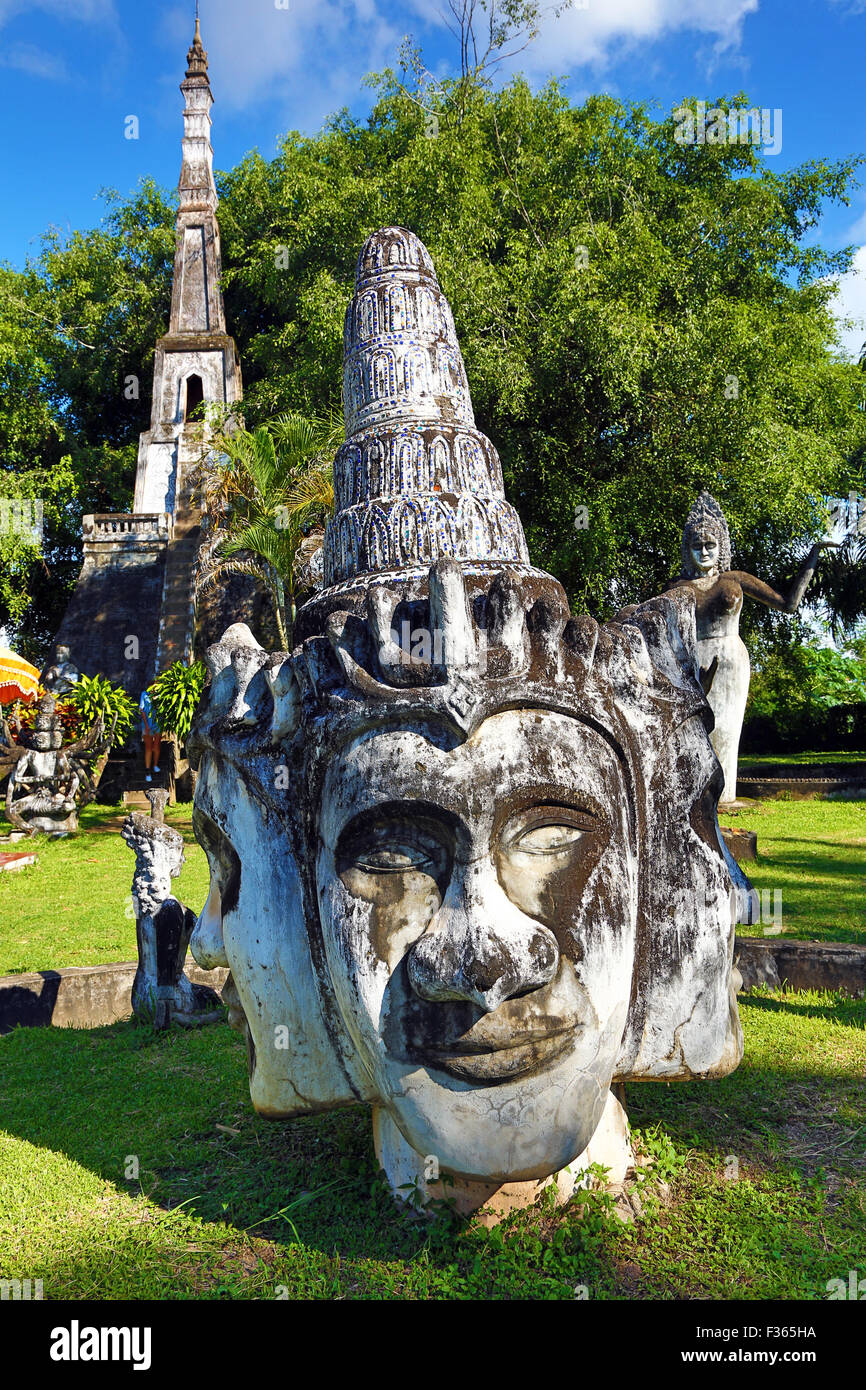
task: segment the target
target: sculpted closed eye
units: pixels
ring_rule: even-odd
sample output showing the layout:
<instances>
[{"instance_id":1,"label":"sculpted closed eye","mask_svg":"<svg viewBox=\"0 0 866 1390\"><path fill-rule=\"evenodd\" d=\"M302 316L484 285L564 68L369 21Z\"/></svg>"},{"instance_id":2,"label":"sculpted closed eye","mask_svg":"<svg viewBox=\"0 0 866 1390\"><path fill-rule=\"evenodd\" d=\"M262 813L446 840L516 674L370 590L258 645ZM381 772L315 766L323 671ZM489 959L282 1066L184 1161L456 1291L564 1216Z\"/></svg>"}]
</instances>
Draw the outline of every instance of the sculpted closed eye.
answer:
<instances>
[{"instance_id":1,"label":"sculpted closed eye","mask_svg":"<svg viewBox=\"0 0 866 1390\"><path fill-rule=\"evenodd\" d=\"M356 855L355 862L358 867L368 872L383 873L400 873L415 869L431 871L434 866L434 862L430 855L414 846L400 846L371 848Z\"/></svg>"},{"instance_id":2,"label":"sculpted closed eye","mask_svg":"<svg viewBox=\"0 0 866 1390\"><path fill-rule=\"evenodd\" d=\"M549 824L535 827L523 833L512 844L511 849L524 853L542 855L555 853L569 848L581 839L585 832L575 826L567 824Z\"/></svg>"},{"instance_id":3,"label":"sculpted closed eye","mask_svg":"<svg viewBox=\"0 0 866 1390\"><path fill-rule=\"evenodd\" d=\"M600 815L586 807L569 806L553 804L538 804L515 814L503 830L500 843L501 849L506 855L529 855L554 861L558 858L564 860L582 841L597 842L599 834L605 829L605 822Z\"/></svg>"},{"instance_id":4,"label":"sculpted closed eye","mask_svg":"<svg viewBox=\"0 0 866 1390\"><path fill-rule=\"evenodd\" d=\"M360 895L386 893L390 902L396 891L425 891L422 884L432 878L443 892L453 851L448 847L453 834L442 819L429 815L426 806L400 804L361 814L346 826L340 835L336 849L338 873L353 876L354 888ZM401 874L405 877L401 888L399 881Z\"/></svg>"}]
</instances>

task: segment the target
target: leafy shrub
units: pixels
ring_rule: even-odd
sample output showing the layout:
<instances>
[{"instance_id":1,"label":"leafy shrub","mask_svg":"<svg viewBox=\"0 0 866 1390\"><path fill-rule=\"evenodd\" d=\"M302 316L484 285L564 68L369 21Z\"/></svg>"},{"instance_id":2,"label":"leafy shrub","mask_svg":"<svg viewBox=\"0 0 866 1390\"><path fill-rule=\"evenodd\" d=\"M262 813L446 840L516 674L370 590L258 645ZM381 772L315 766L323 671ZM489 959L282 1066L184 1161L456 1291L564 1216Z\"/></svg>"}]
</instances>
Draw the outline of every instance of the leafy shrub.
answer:
<instances>
[{"instance_id":1,"label":"leafy shrub","mask_svg":"<svg viewBox=\"0 0 866 1390\"><path fill-rule=\"evenodd\" d=\"M796 645L783 653L772 653L753 671L741 745L742 752L786 752L804 748L854 750L866 747L866 662L856 642L848 654L833 649Z\"/></svg>"},{"instance_id":2,"label":"leafy shrub","mask_svg":"<svg viewBox=\"0 0 866 1390\"><path fill-rule=\"evenodd\" d=\"M188 666L178 660L160 675L151 689L151 695L155 705L163 732L176 735L180 744L186 740L203 690L206 677L206 669L200 661Z\"/></svg>"},{"instance_id":3,"label":"leafy shrub","mask_svg":"<svg viewBox=\"0 0 866 1390\"><path fill-rule=\"evenodd\" d=\"M92 729L101 715L103 720L105 732L109 733L116 715L117 720L112 741L112 747L121 745L125 742L137 713L137 706L124 688L99 675L91 677L81 675L66 700L78 713L78 733L81 737Z\"/></svg>"}]
</instances>

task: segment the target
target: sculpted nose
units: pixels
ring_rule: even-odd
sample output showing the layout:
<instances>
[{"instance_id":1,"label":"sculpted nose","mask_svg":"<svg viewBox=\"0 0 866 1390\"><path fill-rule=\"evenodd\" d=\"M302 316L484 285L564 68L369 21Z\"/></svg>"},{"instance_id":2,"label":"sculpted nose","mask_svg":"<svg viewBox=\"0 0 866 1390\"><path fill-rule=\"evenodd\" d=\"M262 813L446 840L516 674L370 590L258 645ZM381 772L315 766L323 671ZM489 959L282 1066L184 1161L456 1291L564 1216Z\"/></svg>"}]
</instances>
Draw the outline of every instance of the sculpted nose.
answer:
<instances>
[{"instance_id":1,"label":"sculpted nose","mask_svg":"<svg viewBox=\"0 0 866 1390\"><path fill-rule=\"evenodd\" d=\"M441 908L409 954L408 968L411 985L420 998L434 1002L469 1000L488 1013L493 1011L505 1000L546 985L554 978L559 966L559 951L552 932L519 911L506 896L491 864L477 863L455 873Z\"/></svg>"}]
</instances>

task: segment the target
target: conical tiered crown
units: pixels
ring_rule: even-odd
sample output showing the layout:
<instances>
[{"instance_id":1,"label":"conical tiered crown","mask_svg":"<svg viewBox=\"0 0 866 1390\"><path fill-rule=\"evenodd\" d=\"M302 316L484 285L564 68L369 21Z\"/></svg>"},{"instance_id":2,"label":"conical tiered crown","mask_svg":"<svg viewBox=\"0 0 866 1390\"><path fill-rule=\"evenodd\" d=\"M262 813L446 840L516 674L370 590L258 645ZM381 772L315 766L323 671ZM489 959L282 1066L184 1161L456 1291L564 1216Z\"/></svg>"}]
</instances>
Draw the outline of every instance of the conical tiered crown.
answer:
<instances>
[{"instance_id":1,"label":"conical tiered crown","mask_svg":"<svg viewBox=\"0 0 866 1390\"><path fill-rule=\"evenodd\" d=\"M486 436L476 430L468 384L449 305L440 288L429 253L417 237L405 228L384 228L367 239L358 259L355 291L345 322L343 398L347 437L335 460L335 516L328 526L325 543L325 584L332 585L383 571L425 570L446 555L475 566L530 564L520 518L505 500L498 453Z\"/></svg>"}]
</instances>

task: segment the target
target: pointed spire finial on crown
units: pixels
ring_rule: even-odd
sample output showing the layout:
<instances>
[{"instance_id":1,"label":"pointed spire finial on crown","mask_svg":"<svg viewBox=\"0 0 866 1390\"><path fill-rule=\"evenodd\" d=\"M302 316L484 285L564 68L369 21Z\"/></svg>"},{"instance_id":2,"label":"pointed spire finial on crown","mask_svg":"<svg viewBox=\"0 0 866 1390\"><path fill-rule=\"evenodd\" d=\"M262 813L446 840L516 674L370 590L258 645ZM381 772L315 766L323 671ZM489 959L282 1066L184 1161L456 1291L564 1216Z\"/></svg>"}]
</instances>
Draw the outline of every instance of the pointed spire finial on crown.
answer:
<instances>
[{"instance_id":1,"label":"pointed spire finial on crown","mask_svg":"<svg viewBox=\"0 0 866 1390\"><path fill-rule=\"evenodd\" d=\"M199 6L197 1L196 6L195 27L194 38L187 55L187 78L203 77L207 78L207 53L203 46L200 31Z\"/></svg>"}]
</instances>

